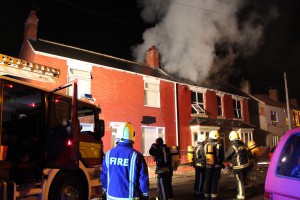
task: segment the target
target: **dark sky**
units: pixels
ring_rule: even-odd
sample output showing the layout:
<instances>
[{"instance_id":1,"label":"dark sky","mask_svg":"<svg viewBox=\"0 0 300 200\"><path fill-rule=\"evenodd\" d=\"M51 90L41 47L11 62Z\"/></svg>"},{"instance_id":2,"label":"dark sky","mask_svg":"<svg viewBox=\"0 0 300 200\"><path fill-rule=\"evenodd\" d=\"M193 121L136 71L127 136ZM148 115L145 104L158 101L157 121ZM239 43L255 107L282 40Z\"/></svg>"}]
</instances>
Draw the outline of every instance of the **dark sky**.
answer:
<instances>
[{"instance_id":1,"label":"dark sky","mask_svg":"<svg viewBox=\"0 0 300 200\"><path fill-rule=\"evenodd\" d=\"M197 53L201 62L206 59L211 51L217 55L214 59L212 66L205 70L196 70L200 75L195 79L199 80L206 72L216 79L227 81L237 86L242 78L251 81L253 93L267 93L269 88L279 88L281 100L285 101L285 97L283 73L287 71L289 98L297 98L300 103L300 89L299 85L300 73L300 53L299 49L300 45L300 0L253 0L240 7L234 15L237 21L238 36L232 39L229 33L214 38L215 44L211 44L212 50L206 47L194 46L193 41L205 36L198 37L193 31L206 32L210 27L192 29L197 26L197 21L202 22L200 17L188 18L188 15L181 15L178 11L174 16L170 14L173 8L188 9L215 14L211 18L213 22L219 20L215 15L222 15L226 12L225 18L233 18L228 14L227 9L221 10L223 4L236 7L236 0L214 0L202 2L201 7L192 0L161 0L159 4L157 0L149 0L141 6L134 0L79 0L75 1L67 0L54 0L48 1L30 0L2 0L0 11L1 30L0 35L0 53L15 57L18 57L22 42L24 23L31 9L36 9L39 20L38 38L43 39L122 58L135 61L137 56L132 56L132 46L141 44L142 54L147 53L145 48L149 48L153 41L159 47L159 51L163 53L165 49L171 52L180 49L184 52L189 52L191 48L198 51L205 49L204 52ZM168 38L178 48L173 48L170 44L163 46L165 41L153 36L143 39L143 34L146 28L157 27L153 30L166 32L157 34L161 37ZM250 34L256 34L262 25L262 33L257 43L251 46L243 41L237 39L249 34L248 30L252 31ZM150 14L142 19L141 12L147 3L152 3L151 9L144 9ZM228 32L216 22L214 27L220 29L218 33ZM170 70L186 78L189 74L172 69ZM162 54L163 60L168 70L168 59L172 59ZM176 29L166 26L166 22L180 26ZM275 13L276 17L270 15L271 11ZM189 22L193 23L192 27L187 26ZM246 29L245 23L252 29ZM178 34L169 34L178 30ZM187 66L187 62L183 62L182 66ZM157 4L161 7L153 7ZM183 21L187 17L188 21Z\"/></svg>"}]
</instances>

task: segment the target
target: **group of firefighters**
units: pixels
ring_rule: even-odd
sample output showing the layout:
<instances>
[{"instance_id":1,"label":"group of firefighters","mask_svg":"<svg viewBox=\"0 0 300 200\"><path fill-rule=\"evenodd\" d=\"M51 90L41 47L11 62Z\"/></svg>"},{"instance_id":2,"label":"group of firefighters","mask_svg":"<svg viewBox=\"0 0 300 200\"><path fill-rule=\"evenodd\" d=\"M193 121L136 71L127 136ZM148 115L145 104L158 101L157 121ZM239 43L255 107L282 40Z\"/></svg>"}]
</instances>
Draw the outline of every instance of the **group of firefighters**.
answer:
<instances>
[{"instance_id":1,"label":"group of firefighters","mask_svg":"<svg viewBox=\"0 0 300 200\"><path fill-rule=\"evenodd\" d=\"M193 149L193 153L190 160L195 169L195 175L194 194L200 199L213 200L218 199L218 195L219 181L221 177L221 168L225 169L224 161L231 160L231 165L234 175L236 181L237 189L237 195L235 199L245 199L245 186L248 181L247 178L247 174L251 168L252 169L255 164L255 159L260 153L259 149L254 141L249 141L246 146L240 139L239 134L235 131L230 131L229 138L232 143L225 154L223 146L220 141L220 137L219 132L214 130L210 132L208 138L207 138L205 134L199 134L197 141L197 145Z\"/></svg>"},{"instance_id":2,"label":"group of firefighters","mask_svg":"<svg viewBox=\"0 0 300 200\"><path fill-rule=\"evenodd\" d=\"M197 144L193 149L192 164L195 168L195 176L194 193L196 197L200 199L204 198L208 200L214 200L218 198L219 181L221 176L221 169L225 167L223 163L226 160L231 160L233 171L236 179L237 187L237 195L236 199L245 199L245 185L247 172L254 164L254 156L253 152L257 149L255 143L252 141L248 143L248 148L240 139L238 133L234 131L230 132L229 137L231 145L225 154L224 149L220 141L220 136L218 131L210 131L208 139L205 134L200 134L197 140ZM148 168L143 155L132 147L135 140L135 131L133 127L130 123L124 123L118 130L116 137L116 146L107 152L103 160L100 178L104 192L102 199L115 200L148 200L149 184ZM173 196L172 181L173 171L178 169L178 160L171 159L179 156L178 148L170 148L164 143L163 139L159 137L151 146L148 153L153 156L156 163L157 185L157 200L172 200Z\"/></svg>"}]
</instances>

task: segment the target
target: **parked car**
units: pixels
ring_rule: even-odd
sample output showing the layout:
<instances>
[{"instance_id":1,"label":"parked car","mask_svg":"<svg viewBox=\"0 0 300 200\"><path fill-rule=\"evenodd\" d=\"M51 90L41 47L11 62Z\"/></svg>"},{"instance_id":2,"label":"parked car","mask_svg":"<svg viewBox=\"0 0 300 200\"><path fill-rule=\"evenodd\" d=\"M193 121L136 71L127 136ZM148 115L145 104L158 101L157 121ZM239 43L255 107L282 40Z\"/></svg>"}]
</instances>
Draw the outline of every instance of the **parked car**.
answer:
<instances>
[{"instance_id":1,"label":"parked car","mask_svg":"<svg viewBox=\"0 0 300 200\"><path fill-rule=\"evenodd\" d=\"M264 200L287 200L300 199L300 128L296 128L286 132L282 137L276 148L271 160L266 176Z\"/></svg>"}]
</instances>

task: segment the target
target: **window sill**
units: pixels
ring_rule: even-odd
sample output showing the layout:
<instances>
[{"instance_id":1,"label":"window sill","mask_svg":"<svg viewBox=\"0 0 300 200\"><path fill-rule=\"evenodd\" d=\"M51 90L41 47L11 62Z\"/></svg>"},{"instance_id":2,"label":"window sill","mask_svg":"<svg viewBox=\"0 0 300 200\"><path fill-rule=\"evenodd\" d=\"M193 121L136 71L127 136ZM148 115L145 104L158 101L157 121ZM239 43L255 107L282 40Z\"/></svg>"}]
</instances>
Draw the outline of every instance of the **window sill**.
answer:
<instances>
[{"instance_id":1,"label":"window sill","mask_svg":"<svg viewBox=\"0 0 300 200\"><path fill-rule=\"evenodd\" d=\"M200 114L191 114L191 116L196 117L203 117L208 118L208 115L207 115L203 113L198 113Z\"/></svg>"}]
</instances>

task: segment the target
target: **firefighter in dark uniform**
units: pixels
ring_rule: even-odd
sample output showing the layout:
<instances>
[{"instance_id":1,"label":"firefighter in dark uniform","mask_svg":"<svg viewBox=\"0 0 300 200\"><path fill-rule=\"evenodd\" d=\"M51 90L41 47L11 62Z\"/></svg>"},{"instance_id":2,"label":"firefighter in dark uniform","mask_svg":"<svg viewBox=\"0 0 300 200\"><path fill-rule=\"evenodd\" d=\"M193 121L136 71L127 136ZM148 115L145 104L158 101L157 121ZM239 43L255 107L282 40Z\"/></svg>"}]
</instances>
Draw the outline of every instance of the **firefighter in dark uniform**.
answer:
<instances>
[{"instance_id":1,"label":"firefighter in dark uniform","mask_svg":"<svg viewBox=\"0 0 300 200\"><path fill-rule=\"evenodd\" d=\"M119 199L126 200L148 200L149 183L148 168L143 155L132 147L135 140L135 131L133 127L130 123L125 123L118 128L116 137L117 145L116 147L106 152L102 165L102 171L100 175L101 180L104 193L102 199L113 200Z\"/></svg>"},{"instance_id":2,"label":"firefighter in dark uniform","mask_svg":"<svg viewBox=\"0 0 300 200\"><path fill-rule=\"evenodd\" d=\"M209 135L208 142L205 144L204 149L206 158L205 187L205 199L210 200L208 199L215 200L219 197L218 196L219 181L221 177L221 170L224 165L223 164L224 154L224 150L223 146L219 141L219 132L215 130L214 130L209 133Z\"/></svg>"},{"instance_id":3,"label":"firefighter in dark uniform","mask_svg":"<svg viewBox=\"0 0 300 200\"><path fill-rule=\"evenodd\" d=\"M151 146L149 150L149 154L153 156L155 160L156 164L157 184L158 196L158 200L169 200L173 199L172 177L173 175L172 160L170 148L165 144L162 138L157 138L155 142Z\"/></svg>"},{"instance_id":4,"label":"firefighter in dark uniform","mask_svg":"<svg viewBox=\"0 0 300 200\"><path fill-rule=\"evenodd\" d=\"M205 155L204 148L206 141L207 138L205 133L198 135L197 142L197 144L194 149L193 161L193 165L195 169L195 177L194 190L194 194L195 196L204 197L203 186L204 186L205 178L205 163L206 165L205 159Z\"/></svg>"},{"instance_id":5,"label":"firefighter in dark uniform","mask_svg":"<svg viewBox=\"0 0 300 200\"><path fill-rule=\"evenodd\" d=\"M238 133L234 131L230 131L229 138L231 142L231 145L225 155L225 160L227 160L231 159L233 171L236 180L237 188L237 195L236 199L245 199L245 184L248 170L249 166L248 157L248 149L245 144L241 141L240 140Z\"/></svg>"}]
</instances>

